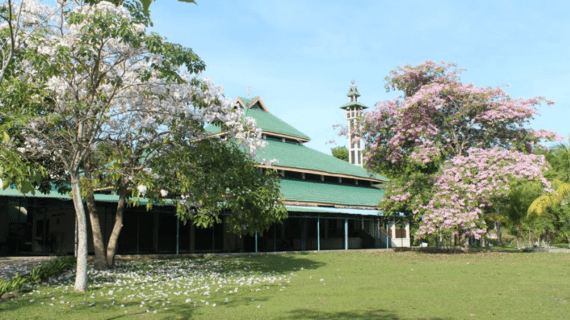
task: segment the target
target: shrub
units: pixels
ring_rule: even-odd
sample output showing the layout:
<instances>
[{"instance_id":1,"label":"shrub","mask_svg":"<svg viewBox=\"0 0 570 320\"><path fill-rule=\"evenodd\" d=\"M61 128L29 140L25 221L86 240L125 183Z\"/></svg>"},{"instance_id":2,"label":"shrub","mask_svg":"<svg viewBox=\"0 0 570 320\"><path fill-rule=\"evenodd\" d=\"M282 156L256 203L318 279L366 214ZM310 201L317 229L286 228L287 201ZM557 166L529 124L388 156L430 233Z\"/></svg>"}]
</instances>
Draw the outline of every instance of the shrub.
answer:
<instances>
[{"instance_id":1,"label":"shrub","mask_svg":"<svg viewBox=\"0 0 570 320\"><path fill-rule=\"evenodd\" d=\"M74 256L68 256L62 257L50 261L42 265L31 270L30 274L26 277L20 277L18 273L15 274L17 275L8 281L0 282L0 296L6 293L21 291L27 283L39 283L41 281L60 274L64 271L73 267L76 261Z\"/></svg>"}]
</instances>

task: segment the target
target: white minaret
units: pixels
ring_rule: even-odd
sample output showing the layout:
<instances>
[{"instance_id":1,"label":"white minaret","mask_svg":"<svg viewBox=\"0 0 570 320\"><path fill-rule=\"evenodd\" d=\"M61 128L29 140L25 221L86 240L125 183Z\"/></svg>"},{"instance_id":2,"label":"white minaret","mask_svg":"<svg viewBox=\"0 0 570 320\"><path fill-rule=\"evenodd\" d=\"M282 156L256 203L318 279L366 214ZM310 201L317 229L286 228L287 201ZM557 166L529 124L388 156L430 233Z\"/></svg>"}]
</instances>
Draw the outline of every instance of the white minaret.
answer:
<instances>
[{"instance_id":1,"label":"white minaret","mask_svg":"<svg viewBox=\"0 0 570 320\"><path fill-rule=\"evenodd\" d=\"M351 100L340 108L346 110L346 117L348 124L348 134L349 138L348 143L349 159L349 163L362 167L362 152L363 146L361 140L354 142L355 135L353 132L354 129L358 129L359 125L358 121L362 114L362 110L368 108L357 100L360 95L353 79L347 95Z\"/></svg>"}]
</instances>

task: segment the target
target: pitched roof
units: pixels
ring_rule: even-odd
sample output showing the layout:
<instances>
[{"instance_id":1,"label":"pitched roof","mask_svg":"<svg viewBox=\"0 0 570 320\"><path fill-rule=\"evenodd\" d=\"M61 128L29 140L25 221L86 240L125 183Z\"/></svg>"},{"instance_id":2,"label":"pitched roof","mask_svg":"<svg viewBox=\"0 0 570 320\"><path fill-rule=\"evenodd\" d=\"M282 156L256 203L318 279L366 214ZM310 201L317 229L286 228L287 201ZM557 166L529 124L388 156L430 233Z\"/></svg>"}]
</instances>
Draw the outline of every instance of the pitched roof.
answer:
<instances>
[{"instance_id":1,"label":"pitched roof","mask_svg":"<svg viewBox=\"0 0 570 320\"><path fill-rule=\"evenodd\" d=\"M36 191L34 195L30 193L24 194L22 193L13 186L11 186L6 189L0 188L0 196L7 197L19 197L55 199L65 201L73 201L69 193L60 193L53 188L49 193L43 193ZM105 194L95 193L95 200L99 202L108 202L115 203L119 201L119 196L114 194ZM140 204L144 205L148 203L148 199L144 198L140 198ZM164 204L172 204L172 201L167 199ZM130 200L135 201L139 198L133 197L132 196Z\"/></svg>"},{"instance_id":2,"label":"pitched roof","mask_svg":"<svg viewBox=\"0 0 570 320\"><path fill-rule=\"evenodd\" d=\"M302 180L287 179L283 179L280 184L281 188L281 192L287 202L304 202L330 204L363 207L361 206L371 207L377 207L384 194L384 190L372 187L354 186L332 183L315 182Z\"/></svg>"},{"instance_id":3,"label":"pitched roof","mask_svg":"<svg viewBox=\"0 0 570 320\"><path fill-rule=\"evenodd\" d=\"M347 208L316 207L298 206L290 205L286 205L286 208L289 213L293 212L298 213L307 213L330 214L339 214L358 215L379 216L383 216L383 213L376 208L357 209Z\"/></svg>"},{"instance_id":4,"label":"pitched roof","mask_svg":"<svg viewBox=\"0 0 570 320\"><path fill-rule=\"evenodd\" d=\"M343 109L347 109L354 106L354 107L358 107L364 109L365 109L369 108L360 102L358 101L351 101L344 104L344 105L339 108Z\"/></svg>"},{"instance_id":5,"label":"pitched roof","mask_svg":"<svg viewBox=\"0 0 570 320\"><path fill-rule=\"evenodd\" d=\"M258 108L266 112L269 112L269 110L261 98L261 97L257 96L252 98L248 98L240 97L236 98L236 103L237 103L241 104L243 108L249 109L253 109L257 105Z\"/></svg>"},{"instance_id":6,"label":"pitched roof","mask_svg":"<svg viewBox=\"0 0 570 320\"><path fill-rule=\"evenodd\" d=\"M293 127L270 113L260 110L251 109L247 109L245 115L247 117L251 117L255 119L257 123L257 127L262 129L263 132L269 134L274 133L280 135L282 135L303 141L309 141L310 139L308 136ZM221 132L220 127L211 125L205 128L208 133L216 134Z\"/></svg>"},{"instance_id":7,"label":"pitched roof","mask_svg":"<svg viewBox=\"0 0 570 320\"><path fill-rule=\"evenodd\" d=\"M309 136L301 132L292 126L273 115L273 114L259 110L251 109L246 110L246 116L254 118L257 122L257 126L265 132L282 134L302 139L307 141L310 140Z\"/></svg>"},{"instance_id":8,"label":"pitched roof","mask_svg":"<svg viewBox=\"0 0 570 320\"><path fill-rule=\"evenodd\" d=\"M276 158L279 162L273 166L280 169L283 167L290 168L303 169L325 173L336 176L349 176L363 178L369 180L373 180L388 181L388 179L380 175L374 175L371 177L369 173L361 167L357 166L310 148L302 145L278 141L268 140L266 147L258 152L257 158L260 163L262 159L271 160Z\"/></svg>"}]
</instances>

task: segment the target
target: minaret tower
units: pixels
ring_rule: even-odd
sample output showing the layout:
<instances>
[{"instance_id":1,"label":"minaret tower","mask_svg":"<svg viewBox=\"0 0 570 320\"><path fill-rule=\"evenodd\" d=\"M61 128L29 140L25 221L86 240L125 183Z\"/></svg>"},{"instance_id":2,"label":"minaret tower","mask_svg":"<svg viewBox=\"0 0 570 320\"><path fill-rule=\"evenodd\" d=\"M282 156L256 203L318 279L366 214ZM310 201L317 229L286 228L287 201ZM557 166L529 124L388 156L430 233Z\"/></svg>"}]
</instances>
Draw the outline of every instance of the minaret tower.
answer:
<instances>
[{"instance_id":1,"label":"minaret tower","mask_svg":"<svg viewBox=\"0 0 570 320\"><path fill-rule=\"evenodd\" d=\"M361 140L357 141L352 141L355 137L354 129L359 129L359 119L362 115L362 110L368 108L357 100L360 95L353 79L347 95L351 100L340 108L346 110L346 117L348 124L348 141L349 163L362 167L362 153L363 145Z\"/></svg>"}]
</instances>

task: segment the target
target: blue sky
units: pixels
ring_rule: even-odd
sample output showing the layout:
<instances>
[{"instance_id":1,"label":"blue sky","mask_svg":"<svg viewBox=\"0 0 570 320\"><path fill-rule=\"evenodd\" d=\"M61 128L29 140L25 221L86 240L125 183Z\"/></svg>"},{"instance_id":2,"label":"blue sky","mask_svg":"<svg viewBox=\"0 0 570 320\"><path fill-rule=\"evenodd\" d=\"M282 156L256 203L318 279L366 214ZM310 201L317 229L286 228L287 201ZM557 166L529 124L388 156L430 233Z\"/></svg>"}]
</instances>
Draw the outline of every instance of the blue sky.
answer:
<instances>
[{"instance_id":1,"label":"blue sky","mask_svg":"<svg viewBox=\"0 0 570 320\"><path fill-rule=\"evenodd\" d=\"M407 63L414 65L426 60L456 62L459 67L468 69L462 75L462 81L484 87L510 84L505 90L512 96L527 98L542 95L556 102L554 106L539 108L540 115L532 122L532 128L554 130L567 139L570 133L570 5L568 1L278 1L229 1L197 0L198 6L170 0L163 0L152 3L151 12L155 31L172 41L193 49L208 65L203 75L223 86L228 97L247 96L247 86L251 86L251 97L260 95L271 112L312 138L308 146L329 154L332 145L325 143L332 138L341 146L347 140L337 137L331 125L346 122L339 107L349 100L346 95L351 79L355 80L361 94L360 101L371 108L378 101L396 98L401 93L384 91L384 78L390 70Z\"/></svg>"}]
</instances>

